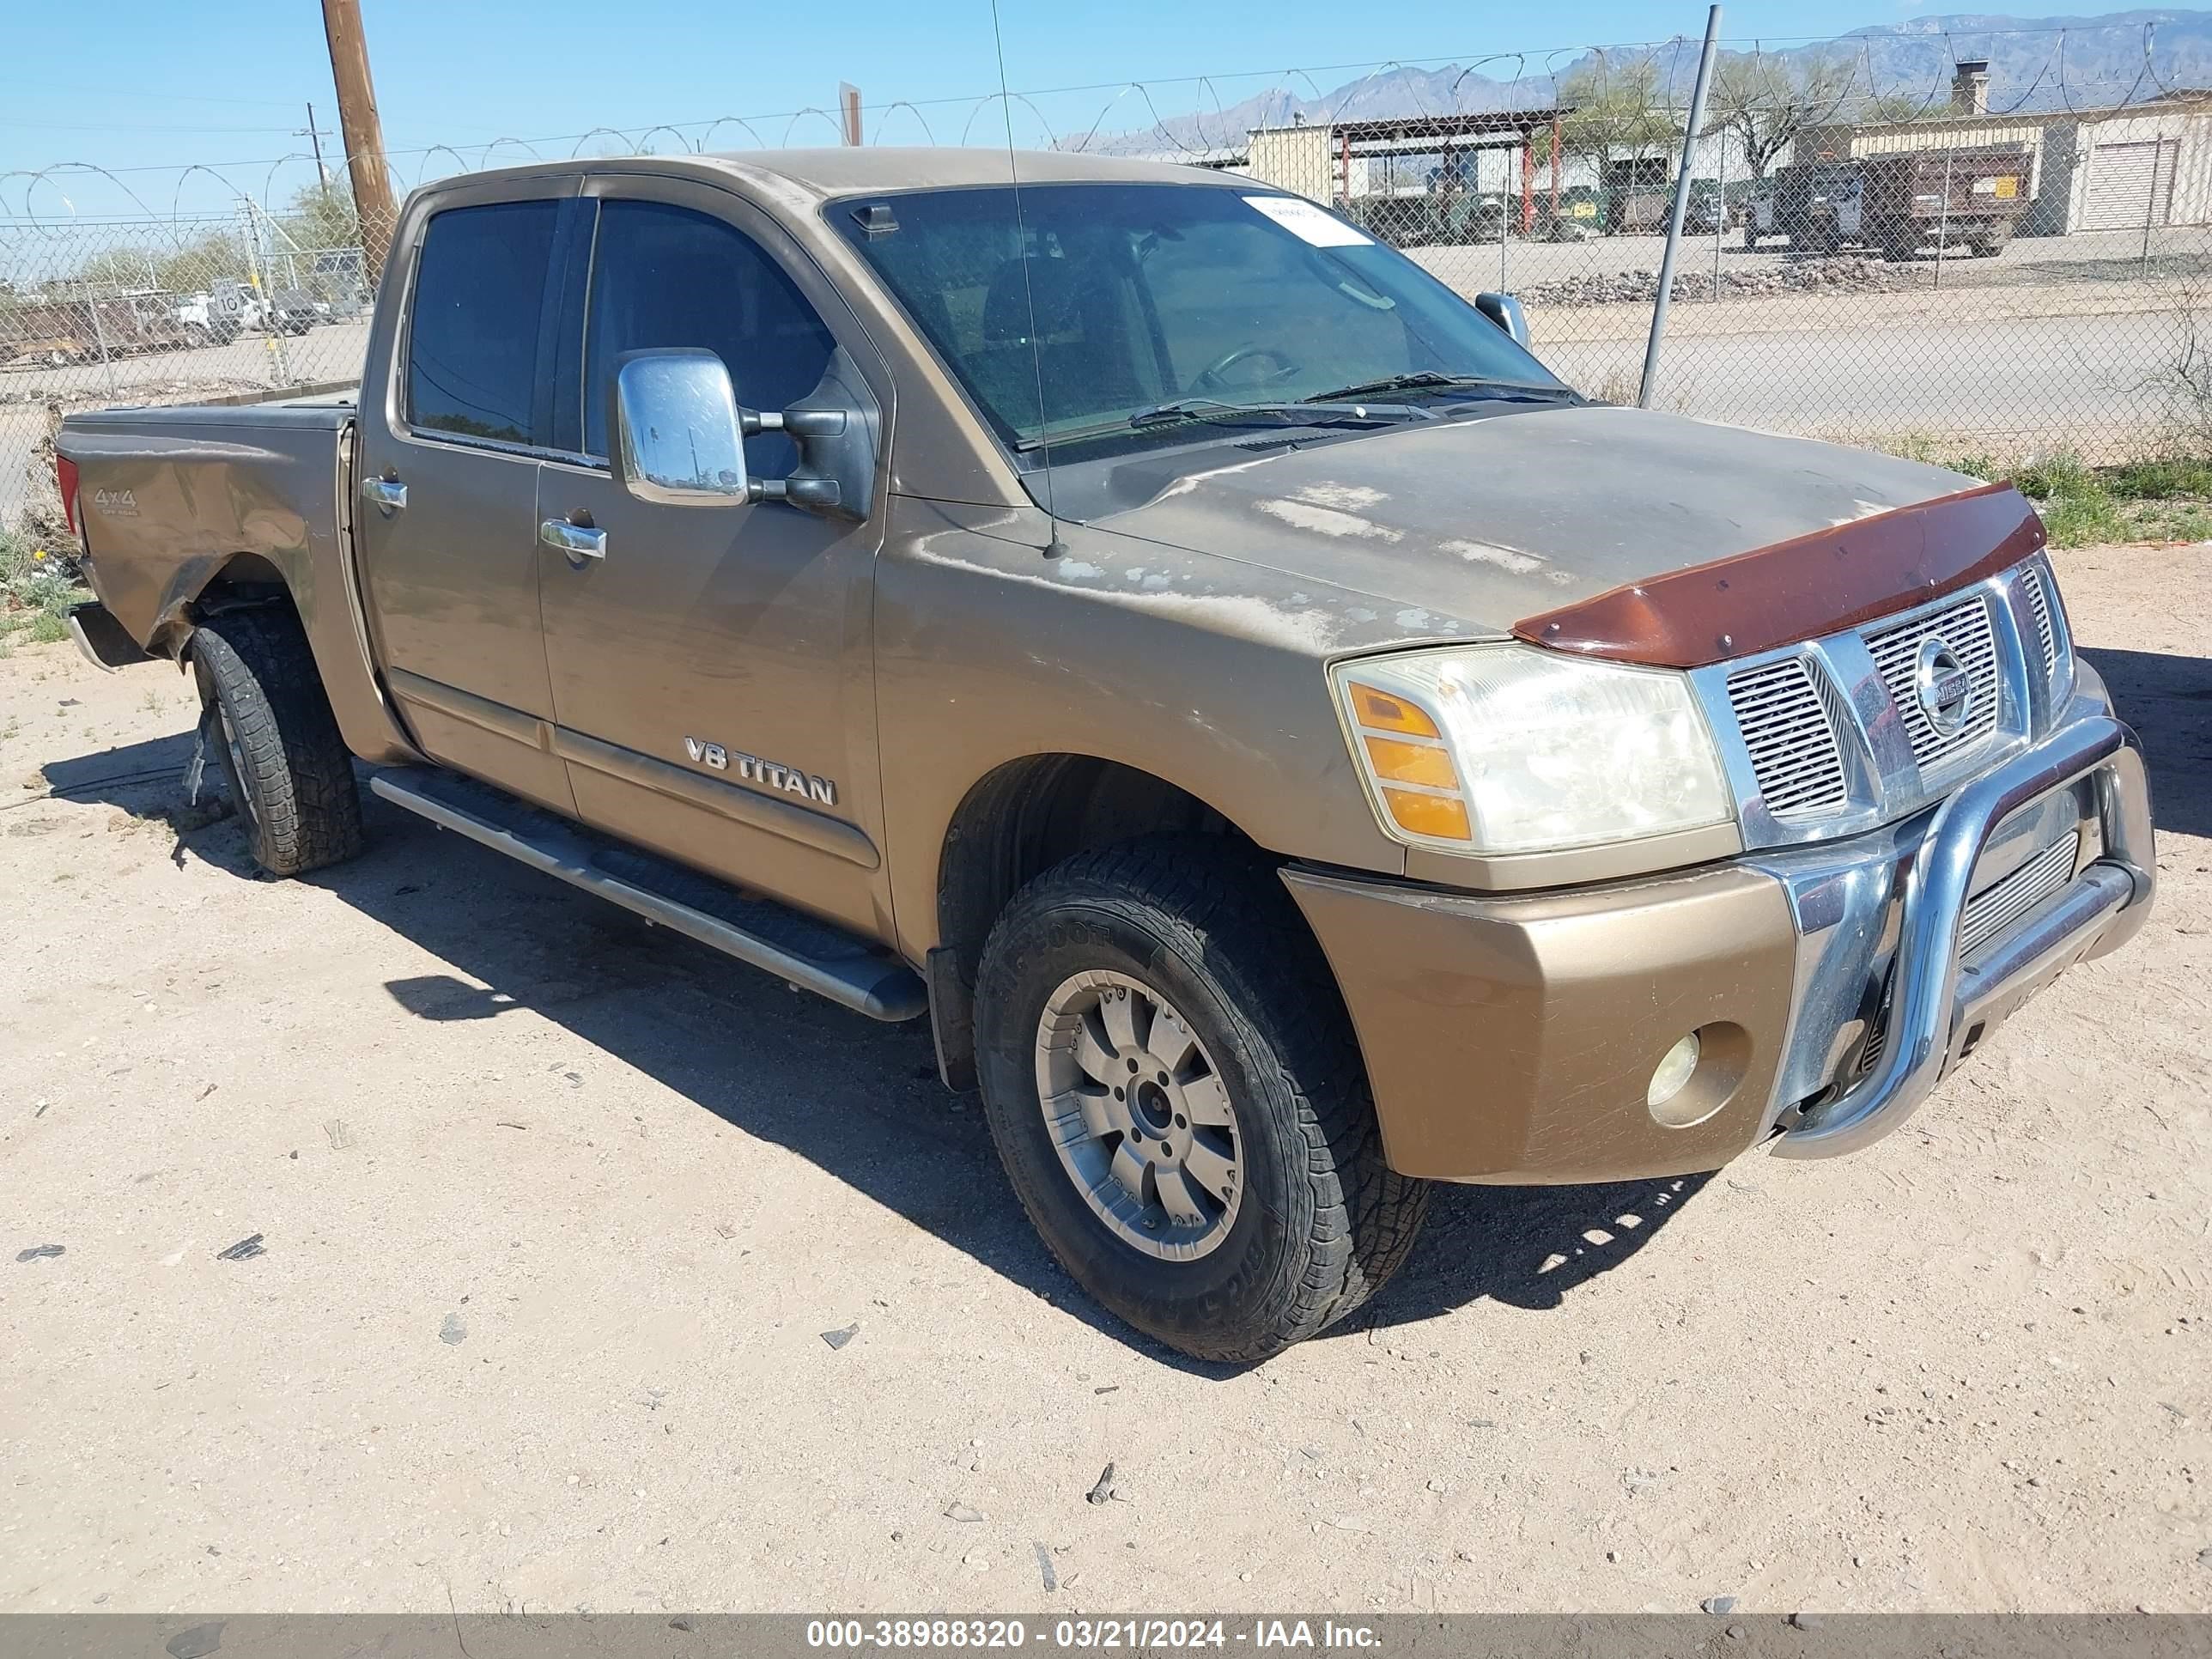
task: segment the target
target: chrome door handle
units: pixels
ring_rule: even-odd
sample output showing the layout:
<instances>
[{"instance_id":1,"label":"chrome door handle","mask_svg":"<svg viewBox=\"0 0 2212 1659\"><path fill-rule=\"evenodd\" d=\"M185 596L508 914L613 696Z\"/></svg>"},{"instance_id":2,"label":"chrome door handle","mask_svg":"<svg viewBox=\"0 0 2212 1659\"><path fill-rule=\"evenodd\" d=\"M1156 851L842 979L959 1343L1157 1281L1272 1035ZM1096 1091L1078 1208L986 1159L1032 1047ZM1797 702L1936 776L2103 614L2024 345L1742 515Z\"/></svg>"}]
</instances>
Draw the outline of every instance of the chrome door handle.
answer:
<instances>
[{"instance_id":1,"label":"chrome door handle","mask_svg":"<svg viewBox=\"0 0 2212 1659\"><path fill-rule=\"evenodd\" d=\"M605 558L607 532L602 529L578 526L563 520L548 518L541 523L538 539L544 544L561 550L574 560L584 558Z\"/></svg>"},{"instance_id":2,"label":"chrome door handle","mask_svg":"<svg viewBox=\"0 0 2212 1659\"><path fill-rule=\"evenodd\" d=\"M377 478L366 481L362 486L362 493L373 503L388 512L404 508L407 500L407 487L397 479Z\"/></svg>"}]
</instances>

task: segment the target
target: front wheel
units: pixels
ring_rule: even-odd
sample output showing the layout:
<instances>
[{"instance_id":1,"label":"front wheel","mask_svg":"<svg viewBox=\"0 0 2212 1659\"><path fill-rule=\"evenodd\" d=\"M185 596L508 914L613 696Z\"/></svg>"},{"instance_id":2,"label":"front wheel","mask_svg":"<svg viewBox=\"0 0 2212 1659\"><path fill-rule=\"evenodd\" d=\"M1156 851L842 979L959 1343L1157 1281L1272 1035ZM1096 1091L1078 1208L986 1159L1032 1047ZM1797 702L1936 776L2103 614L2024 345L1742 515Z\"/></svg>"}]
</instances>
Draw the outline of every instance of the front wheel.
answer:
<instances>
[{"instance_id":1,"label":"front wheel","mask_svg":"<svg viewBox=\"0 0 2212 1659\"><path fill-rule=\"evenodd\" d=\"M986 945L977 989L977 1040L987 1116L1012 1187L1048 1248L1089 1293L1136 1328L1200 1359L1255 1362L1322 1329L1362 1304L1405 1259L1426 1209L1428 1185L1389 1170L1355 1038L1320 950L1272 868L1214 836L1155 837L1077 856L1035 880L1009 906Z\"/></svg>"}]
</instances>

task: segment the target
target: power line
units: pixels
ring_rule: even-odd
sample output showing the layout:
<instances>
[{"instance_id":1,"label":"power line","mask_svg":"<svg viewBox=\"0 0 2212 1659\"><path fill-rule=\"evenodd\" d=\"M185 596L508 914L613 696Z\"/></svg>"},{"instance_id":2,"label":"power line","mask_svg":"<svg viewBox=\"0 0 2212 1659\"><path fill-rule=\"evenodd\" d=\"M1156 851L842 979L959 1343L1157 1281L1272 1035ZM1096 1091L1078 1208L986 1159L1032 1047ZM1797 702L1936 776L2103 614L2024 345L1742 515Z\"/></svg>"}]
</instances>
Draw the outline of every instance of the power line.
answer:
<instances>
[{"instance_id":1,"label":"power line","mask_svg":"<svg viewBox=\"0 0 2212 1659\"><path fill-rule=\"evenodd\" d=\"M46 131L221 134L289 134L294 130L283 127L234 126L211 126L110 123L68 123L38 119L0 118L0 126L36 128Z\"/></svg>"},{"instance_id":2,"label":"power line","mask_svg":"<svg viewBox=\"0 0 2212 1659\"><path fill-rule=\"evenodd\" d=\"M1062 85L1031 89L1012 96L1028 99L1269 77L1453 66L1472 57L1474 63L1498 62L1504 55L1519 58L1656 51L1681 44L1679 36L1663 40L1528 49L1512 53L1459 53L1419 58L1350 62ZM1862 34L1723 38L1720 46L1759 52L1808 45L1890 42L1909 48L1925 46L1929 37L1876 32ZM1977 43L2021 37L2061 37L2142 32L2142 24L2132 22L1966 30L1960 33ZM654 123L653 131L696 128L708 132L720 125L793 121L811 113L835 121L830 112L809 106L800 109ZM893 100L862 107L880 115L903 108L974 106L1005 96L996 93ZM468 148L486 149L503 143L530 146L580 143L604 132L623 137L621 129L604 125L586 131L531 137L505 137ZM125 128L84 125L54 130L298 133L290 128ZM208 170L273 166L308 157L302 151L279 156L260 156L195 165ZM441 150L465 161L450 143L385 148L385 157L425 157ZM93 169L116 174L179 173L190 169L170 162ZM2122 79L2096 79L2082 85L2123 85ZM1547 70L1535 78L1557 81L1559 74ZM0 122L3 125L53 126L36 122Z\"/></svg>"},{"instance_id":3,"label":"power line","mask_svg":"<svg viewBox=\"0 0 2212 1659\"><path fill-rule=\"evenodd\" d=\"M250 99L159 92L140 88L123 88L112 84L99 87L80 86L15 77L0 77L0 86L27 86L50 92L89 96L118 96L135 100L149 99L160 100L267 107L289 107L289 100Z\"/></svg>"}]
</instances>

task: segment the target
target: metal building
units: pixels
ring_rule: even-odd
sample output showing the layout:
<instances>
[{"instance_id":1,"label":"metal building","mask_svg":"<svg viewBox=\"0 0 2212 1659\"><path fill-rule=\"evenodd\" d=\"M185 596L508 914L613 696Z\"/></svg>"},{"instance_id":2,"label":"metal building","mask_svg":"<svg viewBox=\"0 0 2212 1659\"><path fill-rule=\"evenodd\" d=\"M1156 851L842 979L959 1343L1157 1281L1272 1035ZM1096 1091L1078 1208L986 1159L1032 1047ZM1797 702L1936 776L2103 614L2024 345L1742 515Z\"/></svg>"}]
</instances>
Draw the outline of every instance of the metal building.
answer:
<instances>
[{"instance_id":1,"label":"metal building","mask_svg":"<svg viewBox=\"0 0 2212 1659\"><path fill-rule=\"evenodd\" d=\"M1808 129L1795 143L1792 160L1802 162L1920 149L1948 149L2014 143L2026 144L2031 155L2030 208L2019 229L2025 236L2212 223L2212 92L2190 91L2128 106L1993 113L1988 108L1986 64L1959 64L1949 112L1936 118Z\"/></svg>"}]
</instances>

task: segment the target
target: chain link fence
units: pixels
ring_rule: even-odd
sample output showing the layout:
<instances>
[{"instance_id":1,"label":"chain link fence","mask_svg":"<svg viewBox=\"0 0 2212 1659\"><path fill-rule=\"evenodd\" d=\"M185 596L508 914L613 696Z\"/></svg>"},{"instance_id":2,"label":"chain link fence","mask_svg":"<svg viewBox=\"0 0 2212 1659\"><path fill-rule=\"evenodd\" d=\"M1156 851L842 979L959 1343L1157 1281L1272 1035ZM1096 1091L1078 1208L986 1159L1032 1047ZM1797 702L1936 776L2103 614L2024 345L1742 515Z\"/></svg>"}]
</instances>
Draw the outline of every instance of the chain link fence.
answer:
<instances>
[{"instance_id":1,"label":"chain link fence","mask_svg":"<svg viewBox=\"0 0 2212 1659\"><path fill-rule=\"evenodd\" d=\"M1622 403L1637 399L1669 219L1686 167L1688 197L1653 406L1698 416L1956 459L2010 460L2064 451L2092 463L2194 446L2207 437L2208 380L2199 337L2212 234L2212 94L2173 94L2129 106L1990 113L1986 66L1970 59L1937 107L1899 112L1847 76L1823 87L1817 66L1722 62L1704 128L1684 152L1688 70L1668 88L1657 58L1568 76L1554 103L1324 123L1309 120L1253 132L1237 168L1330 204L1464 293L1510 291L1524 304L1540 356L1585 393Z\"/></svg>"},{"instance_id":2,"label":"chain link fence","mask_svg":"<svg viewBox=\"0 0 2212 1659\"><path fill-rule=\"evenodd\" d=\"M248 205L228 217L101 222L0 220L0 526L43 538L65 534L52 482L52 434L64 415L88 408L245 398L358 380L374 282L358 243L332 240L311 215L280 220ZM336 215L339 230L350 231L350 216Z\"/></svg>"},{"instance_id":3,"label":"chain link fence","mask_svg":"<svg viewBox=\"0 0 2212 1659\"><path fill-rule=\"evenodd\" d=\"M2212 92L2191 88L2187 69L2212 48L2161 40L2160 23L1954 36L1879 33L1774 49L1735 42L1719 53L1702 131L1684 148L1696 42L1572 50L1467 68L1381 65L1324 92L1316 70L1261 76L1242 100L1226 76L870 108L873 141L1049 148L1154 157L1242 174L1329 205L1468 295L1495 289L1522 298L1543 360L1589 396L1635 400L1674 195L1686 187L1683 234L1653 405L1698 416L2001 466L2064 453L2090 463L2212 447L2212 358L2201 320L2212 294ZM313 176L280 213L241 190L228 214L92 221L58 215L28 186L16 216L0 191L0 524L58 531L47 438L62 412L112 403L183 401L349 382L358 376L375 272L343 192ZM839 125L823 110L535 140L501 139L471 156L443 147L392 160L400 188L448 170L593 154L824 142Z\"/></svg>"}]
</instances>

